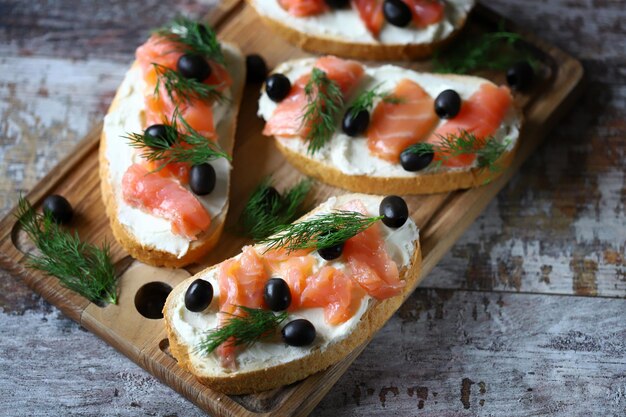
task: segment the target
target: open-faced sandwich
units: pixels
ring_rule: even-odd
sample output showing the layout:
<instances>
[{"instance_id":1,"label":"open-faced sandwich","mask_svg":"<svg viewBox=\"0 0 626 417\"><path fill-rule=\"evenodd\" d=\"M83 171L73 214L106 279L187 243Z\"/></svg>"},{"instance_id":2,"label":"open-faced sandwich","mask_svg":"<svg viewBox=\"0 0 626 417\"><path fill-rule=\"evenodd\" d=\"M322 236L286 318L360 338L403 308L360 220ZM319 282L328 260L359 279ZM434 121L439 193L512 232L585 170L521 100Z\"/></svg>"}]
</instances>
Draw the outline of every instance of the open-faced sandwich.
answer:
<instances>
[{"instance_id":1,"label":"open-faced sandwich","mask_svg":"<svg viewBox=\"0 0 626 417\"><path fill-rule=\"evenodd\" d=\"M137 49L135 62L127 73L105 118L100 147L100 172L102 195L114 235L121 245L135 258L156 266L182 266L197 260L215 245L221 233L229 204L230 162L233 146L236 120L245 78L245 63L240 51L233 45L218 42L212 29L203 24L180 18L168 26L154 32L147 42Z\"/></svg>"},{"instance_id":2,"label":"open-faced sandwich","mask_svg":"<svg viewBox=\"0 0 626 417\"><path fill-rule=\"evenodd\" d=\"M329 54L367 59L390 60L428 57L435 50L452 39L464 25L468 14L474 5L475 0L261 0L248 0L265 22L286 39L304 49Z\"/></svg>"},{"instance_id":3,"label":"open-faced sandwich","mask_svg":"<svg viewBox=\"0 0 626 417\"><path fill-rule=\"evenodd\" d=\"M408 207L402 198L393 195L385 198L358 194L331 198L300 219L256 245L244 247L241 254L203 271L178 285L169 295L164 308L164 316L172 353L180 365L196 376L202 383L222 392L236 394L264 391L300 380L339 361L378 330L416 286L421 266L418 228L408 216Z\"/></svg>"},{"instance_id":4,"label":"open-faced sandwich","mask_svg":"<svg viewBox=\"0 0 626 417\"><path fill-rule=\"evenodd\" d=\"M470 76L421 73L391 65L368 67L353 61L326 56L289 61L279 65L268 78L261 94L258 113L267 122L262 133L275 136L277 146L294 166L306 174L335 186L358 192L381 194L416 194L441 192L482 185L495 177L511 163L518 144L521 115L513 102L511 93L506 86L498 87L486 79Z\"/></svg>"}]
</instances>

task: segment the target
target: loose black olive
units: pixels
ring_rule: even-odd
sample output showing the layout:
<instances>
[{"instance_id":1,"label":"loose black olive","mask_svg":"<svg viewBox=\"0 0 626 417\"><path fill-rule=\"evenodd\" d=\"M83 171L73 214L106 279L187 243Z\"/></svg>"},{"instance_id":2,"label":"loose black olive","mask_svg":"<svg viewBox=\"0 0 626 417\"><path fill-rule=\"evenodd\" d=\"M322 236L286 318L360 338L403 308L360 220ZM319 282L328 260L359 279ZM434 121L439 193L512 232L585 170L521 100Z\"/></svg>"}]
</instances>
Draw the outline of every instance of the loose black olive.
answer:
<instances>
[{"instance_id":1,"label":"loose black olive","mask_svg":"<svg viewBox=\"0 0 626 417\"><path fill-rule=\"evenodd\" d=\"M162 124L156 124L152 125L145 129L144 135L149 135L156 138L159 138L166 141L170 147L173 143L173 138L169 137L168 139L167 130L167 126Z\"/></svg>"},{"instance_id":2,"label":"loose black olive","mask_svg":"<svg viewBox=\"0 0 626 417\"><path fill-rule=\"evenodd\" d=\"M384 216L382 222L387 226L393 228L399 228L408 220L408 207L403 198L393 195L384 198L381 202L379 208L379 215Z\"/></svg>"},{"instance_id":3,"label":"loose black olive","mask_svg":"<svg viewBox=\"0 0 626 417\"><path fill-rule=\"evenodd\" d=\"M309 321L305 319L296 319L285 325L282 330L282 336L285 343L292 346L297 346L297 347L310 345L315 340L316 334L316 330L313 324Z\"/></svg>"},{"instance_id":4,"label":"loose black olive","mask_svg":"<svg viewBox=\"0 0 626 417\"><path fill-rule=\"evenodd\" d=\"M211 74L211 68L207 61L200 55L196 54L185 54L180 57L177 63L177 70L183 77L201 82L208 78Z\"/></svg>"},{"instance_id":5,"label":"loose black olive","mask_svg":"<svg viewBox=\"0 0 626 417\"><path fill-rule=\"evenodd\" d=\"M531 87L534 76L534 71L531 65L527 61L523 61L515 64L515 65L508 69L506 76L508 84L513 88L519 91L526 91Z\"/></svg>"},{"instance_id":6,"label":"loose black olive","mask_svg":"<svg viewBox=\"0 0 626 417\"><path fill-rule=\"evenodd\" d=\"M434 152L422 153L418 153L410 151L406 148L400 155L400 162L403 169L410 172L414 172L419 171L427 167L432 161L434 157Z\"/></svg>"},{"instance_id":7,"label":"loose black olive","mask_svg":"<svg viewBox=\"0 0 626 417\"><path fill-rule=\"evenodd\" d=\"M265 79L267 75L268 69L265 61L260 55L256 54L251 54L246 56L246 79L247 83L252 84L257 84L262 83Z\"/></svg>"},{"instance_id":8,"label":"loose black olive","mask_svg":"<svg viewBox=\"0 0 626 417\"><path fill-rule=\"evenodd\" d=\"M443 119L450 119L454 117L459 113L461 106L461 99L458 93L453 90L449 89L443 91L439 94L435 100L435 111L438 116Z\"/></svg>"},{"instance_id":9,"label":"loose black olive","mask_svg":"<svg viewBox=\"0 0 626 417\"><path fill-rule=\"evenodd\" d=\"M73 216L73 210L71 205L68 200L63 197L59 195L50 195L44 199L43 204L43 208L44 212L48 212L51 216L53 221L60 224L66 224L70 222Z\"/></svg>"},{"instance_id":10,"label":"loose black olive","mask_svg":"<svg viewBox=\"0 0 626 417\"><path fill-rule=\"evenodd\" d=\"M278 73L270 75L266 80L265 85L266 92L270 99L276 102L282 101L289 93L291 89L291 83L289 79L283 74Z\"/></svg>"},{"instance_id":11,"label":"loose black olive","mask_svg":"<svg viewBox=\"0 0 626 417\"><path fill-rule=\"evenodd\" d=\"M369 124L370 118L369 112L365 109L361 110L354 115L350 107L346 112L342 121L342 128L345 133L349 136L354 137L365 132Z\"/></svg>"},{"instance_id":12,"label":"loose black olive","mask_svg":"<svg viewBox=\"0 0 626 417\"><path fill-rule=\"evenodd\" d=\"M328 261L333 260L337 258L341 255L343 251L344 243L342 243L337 245L325 248L318 249L318 254L324 259Z\"/></svg>"},{"instance_id":13,"label":"loose black olive","mask_svg":"<svg viewBox=\"0 0 626 417\"><path fill-rule=\"evenodd\" d=\"M385 19L391 24L395 26L401 27L405 27L411 22L412 18L412 14L411 10L407 4L400 0L385 0L383 6L383 11Z\"/></svg>"},{"instance_id":14,"label":"loose black olive","mask_svg":"<svg viewBox=\"0 0 626 417\"><path fill-rule=\"evenodd\" d=\"M271 310L276 312L286 310L290 305L292 300L290 289L286 281L280 278L272 278L267 281L264 290L264 301Z\"/></svg>"},{"instance_id":15,"label":"loose black olive","mask_svg":"<svg viewBox=\"0 0 626 417\"><path fill-rule=\"evenodd\" d=\"M341 8L345 8L350 4L349 0L325 0L326 4L330 7L336 9Z\"/></svg>"},{"instance_id":16,"label":"loose black olive","mask_svg":"<svg viewBox=\"0 0 626 417\"><path fill-rule=\"evenodd\" d=\"M192 166L189 173L189 185L192 191L197 195L205 195L210 193L214 190L216 182L216 172L212 165L206 163Z\"/></svg>"},{"instance_id":17,"label":"loose black olive","mask_svg":"<svg viewBox=\"0 0 626 417\"><path fill-rule=\"evenodd\" d=\"M196 312L200 312L206 309L211 303L214 294L213 287L211 283L202 279L195 279L188 288L185 294L185 306L189 311Z\"/></svg>"}]
</instances>

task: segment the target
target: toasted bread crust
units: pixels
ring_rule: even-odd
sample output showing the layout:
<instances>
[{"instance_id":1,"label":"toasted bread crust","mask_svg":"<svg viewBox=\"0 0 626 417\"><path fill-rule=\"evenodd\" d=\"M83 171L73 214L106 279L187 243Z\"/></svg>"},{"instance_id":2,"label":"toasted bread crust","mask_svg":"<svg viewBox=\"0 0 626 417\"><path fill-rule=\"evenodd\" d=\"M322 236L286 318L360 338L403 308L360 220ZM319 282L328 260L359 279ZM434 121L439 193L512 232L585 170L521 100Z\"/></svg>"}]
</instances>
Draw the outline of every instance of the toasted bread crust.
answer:
<instances>
[{"instance_id":1,"label":"toasted bread crust","mask_svg":"<svg viewBox=\"0 0 626 417\"><path fill-rule=\"evenodd\" d=\"M200 375L190 359L188 351L189 347L179 338L177 333L170 325L170 316L175 310L174 302L195 278L190 278L177 286L168 297L164 310L166 328L170 345L170 351L177 360L179 365L193 374L202 383L213 389L229 394L243 394L263 391L296 382L325 369L341 360L356 348L370 339L396 311L416 287L421 270L421 251L418 241L411 261L410 267L400 272L401 277L405 280L406 285L402 294L382 301L378 301L365 312L360 321L352 333L339 342L328 346L324 351L315 350L303 358L265 369L239 373L226 376L216 376Z\"/></svg>"},{"instance_id":2,"label":"toasted bread crust","mask_svg":"<svg viewBox=\"0 0 626 417\"><path fill-rule=\"evenodd\" d=\"M198 236L197 240L191 242L189 249L185 255L179 258L176 254L163 251L150 246L142 245L134 236L130 230L120 223L117 215L118 209L111 182L109 180L109 162L106 156L107 137L103 129L101 136L99 152L99 165L100 185L102 198L114 237L120 244L132 257L150 265L176 268L188 265L200 259L216 246L222 232L229 205L227 201L220 215L211 219L211 228ZM223 146L227 152L232 153L235 131L236 120L243 92L245 76L245 67L241 53L236 48L241 64L241 69L240 81L237 85L233 84L232 117L225 128L229 136L226 142L231 146ZM119 105L120 97L118 91L107 113L112 113Z\"/></svg>"},{"instance_id":3,"label":"toasted bread crust","mask_svg":"<svg viewBox=\"0 0 626 417\"><path fill-rule=\"evenodd\" d=\"M253 0L246 0L255 10L262 20L277 34L298 47L308 51L326 54L331 54L343 57L356 58L371 60L399 60L422 59L431 56L435 51L451 42L459 33L464 26L467 19L467 13L455 24L455 28L446 38L429 43L409 43L399 44L365 43L351 42L341 38L315 36L296 29L278 20L272 18L259 12L256 8Z\"/></svg>"}]
</instances>

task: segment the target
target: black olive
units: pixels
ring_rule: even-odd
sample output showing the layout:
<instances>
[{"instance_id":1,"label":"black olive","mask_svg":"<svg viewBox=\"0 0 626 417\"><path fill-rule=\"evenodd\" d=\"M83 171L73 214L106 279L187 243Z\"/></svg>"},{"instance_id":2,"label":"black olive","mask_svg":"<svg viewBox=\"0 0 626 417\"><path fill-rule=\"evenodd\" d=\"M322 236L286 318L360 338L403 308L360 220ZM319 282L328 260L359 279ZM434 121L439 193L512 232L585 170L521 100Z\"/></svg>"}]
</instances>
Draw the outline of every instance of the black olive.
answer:
<instances>
[{"instance_id":1,"label":"black olive","mask_svg":"<svg viewBox=\"0 0 626 417\"><path fill-rule=\"evenodd\" d=\"M343 251L344 243L342 243L337 245L325 248L318 249L318 254L324 259L328 261L333 260L337 258L341 255Z\"/></svg>"},{"instance_id":2,"label":"black olive","mask_svg":"<svg viewBox=\"0 0 626 417\"><path fill-rule=\"evenodd\" d=\"M59 195L50 195L44 199L43 204L43 208L44 212L50 213L52 220L58 223L62 224L66 224L70 222L73 216L73 210L71 204L63 197Z\"/></svg>"},{"instance_id":3,"label":"black olive","mask_svg":"<svg viewBox=\"0 0 626 417\"><path fill-rule=\"evenodd\" d=\"M207 163L197 165L193 165L190 170L189 175L189 185L192 191L197 195L205 195L211 193L215 187L216 181L216 173L214 167Z\"/></svg>"},{"instance_id":4,"label":"black olive","mask_svg":"<svg viewBox=\"0 0 626 417\"><path fill-rule=\"evenodd\" d=\"M434 152L422 153L418 153L405 149L400 155L400 162L404 170L411 172L419 171L427 167L432 161L434 157Z\"/></svg>"},{"instance_id":5,"label":"black olive","mask_svg":"<svg viewBox=\"0 0 626 417\"><path fill-rule=\"evenodd\" d=\"M149 135L156 138L159 138L167 142L170 147L173 143L173 138L169 137L168 139L168 126L161 124L152 125L145 129L144 135Z\"/></svg>"},{"instance_id":6,"label":"black olive","mask_svg":"<svg viewBox=\"0 0 626 417\"><path fill-rule=\"evenodd\" d=\"M461 106L461 99L458 93L453 90L449 89L443 91L439 94L435 100L435 111L438 116L443 119L450 119L454 117L459 113Z\"/></svg>"},{"instance_id":7,"label":"black olive","mask_svg":"<svg viewBox=\"0 0 626 417\"><path fill-rule=\"evenodd\" d=\"M290 289L286 281L280 278L272 278L267 281L264 290L264 300L268 307L273 311L282 311L287 309L290 305L292 300Z\"/></svg>"},{"instance_id":8,"label":"black olive","mask_svg":"<svg viewBox=\"0 0 626 417\"><path fill-rule=\"evenodd\" d=\"M384 216L382 222L387 226L393 228L399 228L407 221L409 213L408 212L408 208L406 202L399 196L392 195L384 198L381 202L379 208L379 215Z\"/></svg>"},{"instance_id":9,"label":"black olive","mask_svg":"<svg viewBox=\"0 0 626 417\"><path fill-rule=\"evenodd\" d=\"M200 55L196 54L185 54L180 57L177 63L177 70L183 77L201 82L208 78L211 74L211 68L207 61Z\"/></svg>"},{"instance_id":10,"label":"black olive","mask_svg":"<svg viewBox=\"0 0 626 417\"><path fill-rule=\"evenodd\" d=\"M291 89L291 83L289 79L283 74L277 73L278 74L273 74L268 77L265 82L265 86L266 92L270 99L276 102L279 102L286 98L289 93Z\"/></svg>"},{"instance_id":11,"label":"black olive","mask_svg":"<svg viewBox=\"0 0 626 417\"><path fill-rule=\"evenodd\" d=\"M260 55L256 54L251 54L246 56L246 79L247 83L256 84L262 83L265 79L267 75L268 69L265 61Z\"/></svg>"},{"instance_id":12,"label":"black olive","mask_svg":"<svg viewBox=\"0 0 626 417\"><path fill-rule=\"evenodd\" d=\"M313 324L309 321L305 319L296 319L285 325L282 330L282 336L285 343L292 346L306 346L311 344L315 340L316 334L316 330Z\"/></svg>"},{"instance_id":13,"label":"black olive","mask_svg":"<svg viewBox=\"0 0 626 417\"><path fill-rule=\"evenodd\" d=\"M513 88L519 91L525 91L529 89L532 84L534 76L534 71L531 65L527 61L523 61L515 64L515 65L508 69L506 76L508 84Z\"/></svg>"},{"instance_id":14,"label":"black olive","mask_svg":"<svg viewBox=\"0 0 626 417\"><path fill-rule=\"evenodd\" d=\"M385 19L391 24L395 26L401 27L405 27L411 22L412 18L412 14L411 10L407 4L400 0L385 0L383 6L383 11Z\"/></svg>"},{"instance_id":15,"label":"black olive","mask_svg":"<svg viewBox=\"0 0 626 417\"><path fill-rule=\"evenodd\" d=\"M325 3L330 7L335 9L348 7L347 6L350 4L349 0L325 0Z\"/></svg>"},{"instance_id":16,"label":"black olive","mask_svg":"<svg viewBox=\"0 0 626 417\"><path fill-rule=\"evenodd\" d=\"M350 107L346 112L343 119L342 124L342 128L345 133L349 136L354 137L365 132L369 124L370 118L369 112L365 109L361 110L354 115Z\"/></svg>"},{"instance_id":17,"label":"black olive","mask_svg":"<svg viewBox=\"0 0 626 417\"><path fill-rule=\"evenodd\" d=\"M189 311L196 312L200 312L206 309L211 303L214 294L213 287L211 283L202 279L195 279L187 289L185 296L185 306Z\"/></svg>"}]
</instances>

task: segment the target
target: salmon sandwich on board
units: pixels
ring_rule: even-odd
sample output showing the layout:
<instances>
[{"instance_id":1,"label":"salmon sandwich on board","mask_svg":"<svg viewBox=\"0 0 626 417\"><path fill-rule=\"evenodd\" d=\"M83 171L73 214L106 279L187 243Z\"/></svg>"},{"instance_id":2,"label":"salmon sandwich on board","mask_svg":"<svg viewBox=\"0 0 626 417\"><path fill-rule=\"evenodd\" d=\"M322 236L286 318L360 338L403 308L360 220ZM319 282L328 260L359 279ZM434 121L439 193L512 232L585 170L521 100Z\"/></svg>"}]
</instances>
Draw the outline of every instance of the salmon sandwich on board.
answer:
<instances>
[{"instance_id":1,"label":"salmon sandwich on board","mask_svg":"<svg viewBox=\"0 0 626 417\"><path fill-rule=\"evenodd\" d=\"M286 39L304 49L316 52L356 58L380 60L391 60L424 58L432 55L435 50L449 42L458 34L466 22L468 14L474 6L475 0L293 0L246 0L273 30Z\"/></svg>"},{"instance_id":2,"label":"salmon sandwich on board","mask_svg":"<svg viewBox=\"0 0 626 417\"><path fill-rule=\"evenodd\" d=\"M291 164L304 173L332 185L357 192L376 194L428 194L480 186L495 178L511 163L518 144L522 117L507 86L497 86L488 80L474 76L421 73L393 65L369 67L355 61L330 56L293 60L280 64L268 78L261 92L258 114L265 120L264 135L275 137L277 146Z\"/></svg>"},{"instance_id":3,"label":"salmon sandwich on board","mask_svg":"<svg viewBox=\"0 0 626 417\"><path fill-rule=\"evenodd\" d=\"M182 18L157 31L136 51L136 59L123 81L104 120L100 149L100 173L102 196L115 238L132 257L155 266L180 267L194 262L214 247L222 231L229 204L230 171L236 121L245 79L245 60L237 47L218 41L212 29L204 24Z\"/></svg>"},{"instance_id":4,"label":"salmon sandwich on board","mask_svg":"<svg viewBox=\"0 0 626 417\"><path fill-rule=\"evenodd\" d=\"M252 246L244 247L241 254L203 271L176 286L168 297L164 309L164 316L172 353L180 365L209 387L228 394L239 394L263 391L295 382L324 369L339 361L372 336L396 310L416 286L421 266L418 226L409 218L406 202L399 196L382 197L359 194L349 194L331 198L292 224L285 225L275 234Z\"/></svg>"}]
</instances>

